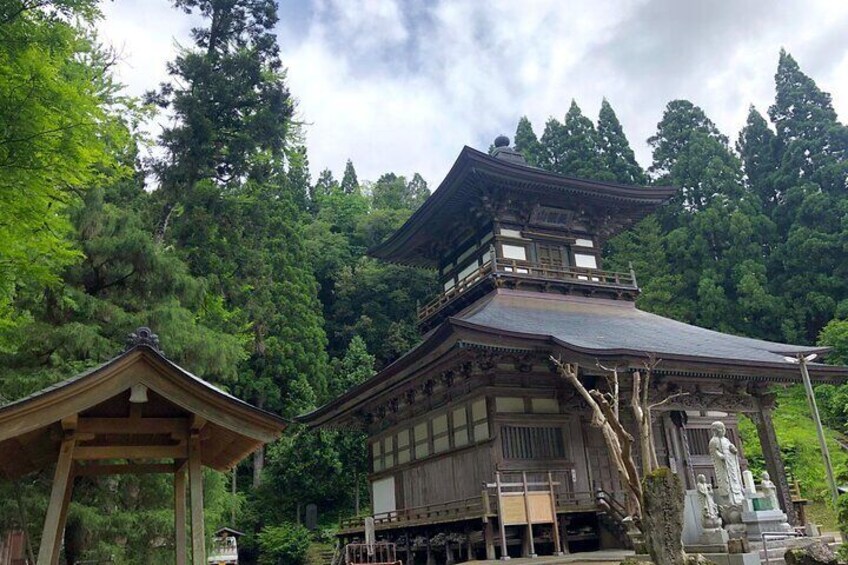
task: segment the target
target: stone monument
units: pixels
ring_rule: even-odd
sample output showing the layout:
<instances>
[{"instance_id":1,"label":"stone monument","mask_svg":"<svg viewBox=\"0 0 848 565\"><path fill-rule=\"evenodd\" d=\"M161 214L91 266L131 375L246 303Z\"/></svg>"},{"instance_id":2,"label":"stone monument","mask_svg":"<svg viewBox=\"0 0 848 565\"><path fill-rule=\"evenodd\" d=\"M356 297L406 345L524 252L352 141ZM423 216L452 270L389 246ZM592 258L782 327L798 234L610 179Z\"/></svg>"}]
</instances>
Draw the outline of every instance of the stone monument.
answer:
<instances>
[{"instance_id":1,"label":"stone monument","mask_svg":"<svg viewBox=\"0 0 848 565\"><path fill-rule=\"evenodd\" d=\"M697 483L696 488L698 495L698 500L700 508L702 532L700 541L703 546L725 546L728 540L728 533L721 528L721 520L718 507L714 499L712 486L706 482L706 478L703 474L699 474L697 478Z\"/></svg>"},{"instance_id":2,"label":"stone monument","mask_svg":"<svg viewBox=\"0 0 848 565\"><path fill-rule=\"evenodd\" d=\"M776 486L774 484L770 479L770 474L765 470L762 475L761 488L766 499L769 500L770 504L772 510L780 510L779 500L778 499Z\"/></svg>"},{"instance_id":3,"label":"stone monument","mask_svg":"<svg viewBox=\"0 0 848 565\"><path fill-rule=\"evenodd\" d=\"M718 495L730 506L741 506L745 500L737 448L726 436L726 427L721 421L715 421L711 426L712 437L709 443L709 449L715 470Z\"/></svg>"}]
</instances>

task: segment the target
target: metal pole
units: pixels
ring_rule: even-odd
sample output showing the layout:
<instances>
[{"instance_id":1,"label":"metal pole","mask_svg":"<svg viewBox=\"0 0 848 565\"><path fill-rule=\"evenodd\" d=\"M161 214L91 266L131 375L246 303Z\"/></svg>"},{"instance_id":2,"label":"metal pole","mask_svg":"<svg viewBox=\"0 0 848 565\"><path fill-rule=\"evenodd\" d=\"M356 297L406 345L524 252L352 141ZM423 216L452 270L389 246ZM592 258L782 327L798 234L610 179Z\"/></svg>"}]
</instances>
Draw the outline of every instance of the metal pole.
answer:
<instances>
[{"instance_id":1,"label":"metal pole","mask_svg":"<svg viewBox=\"0 0 848 565\"><path fill-rule=\"evenodd\" d=\"M809 406L814 420L824 462L828 483L831 491L834 507L837 507L837 502L839 495L834 476L831 460L824 433L815 397L807 367L807 360L802 354L798 354L798 359Z\"/></svg>"}]
</instances>

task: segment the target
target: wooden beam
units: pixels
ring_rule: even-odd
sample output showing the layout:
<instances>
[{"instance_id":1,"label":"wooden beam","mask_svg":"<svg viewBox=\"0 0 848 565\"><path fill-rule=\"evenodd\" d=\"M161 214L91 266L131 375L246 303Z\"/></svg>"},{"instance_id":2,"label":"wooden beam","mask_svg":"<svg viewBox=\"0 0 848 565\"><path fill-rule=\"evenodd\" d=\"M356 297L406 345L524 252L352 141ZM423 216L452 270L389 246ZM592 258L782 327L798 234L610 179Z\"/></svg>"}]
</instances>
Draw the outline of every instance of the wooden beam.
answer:
<instances>
[{"instance_id":1,"label":"wooden beam","mask_svg":"<svg viewBox=\"0 0 848 565\"><path fill-rule=\"evenodd\" d=\"M63 439L60 449L59 456L54 474L54 479L40 543L37 565L54 565L58 560L60 540L62 534L73 485L73 459L76 441L72 433Z\"/></svg>"},{"instance_id":2,"label":"wooden beam","mask_svg":"<svg viewBox=\"0 0 848 565\"><path fill-rule=\"evenodd\" d=\"M77 447L72 458L76 460L132 459L175 459L187 457L187 450L185 445L127 445L123 446L111 445L109 446L89 446Z\"/></svg>"},{"instance_id":3,"label":"wooden beam","mask_svg":"<svg viewBox=\"0 0 848 565\"><path fill-rule=\"evenodd\" d=\"M205 546L205 533L203 499L203 487L200 436L196 433L192 433L189 442L189 471L191 502L192 544L192 565L206 565Z\"/></svg>"},{"instance_id":4,"label":"wooden beam","mask_svg":"<svg viewBox=\"0 0 848 565\"><path fill-rule=\"evenodd\" d=\"M92 476L132 474L137 475L149 474L170 473L174 472L175 468L173 464L166 463L162 464L154 464L98 464L80 465L76 467L75 476Z\"/></svg>"},{"instance_id":5,"label":"wooden beam","mask_svg":"<svg viewBox=\"0 0 848 565\"><path fill-rule=\"evenodd\" d=\"M82 433L105 434L170 434L176 438L186 438L189 422L188 418L142 418L138 419L128 418L81 418L77 425L78 431Z\"/></svg>"},{"instance_id":6,"label":"wooden beam","mask_svg":"<svg viewBox=\"0 0 848 565\"><path fill-rule=\"evenodd\" d=\"M187 549L186 526L186 480L185 465L178 463L174 476L174 501L175 507L174 511L175 525L175 561L176 565L186 565Z\"/></svg>"}]
</instances>

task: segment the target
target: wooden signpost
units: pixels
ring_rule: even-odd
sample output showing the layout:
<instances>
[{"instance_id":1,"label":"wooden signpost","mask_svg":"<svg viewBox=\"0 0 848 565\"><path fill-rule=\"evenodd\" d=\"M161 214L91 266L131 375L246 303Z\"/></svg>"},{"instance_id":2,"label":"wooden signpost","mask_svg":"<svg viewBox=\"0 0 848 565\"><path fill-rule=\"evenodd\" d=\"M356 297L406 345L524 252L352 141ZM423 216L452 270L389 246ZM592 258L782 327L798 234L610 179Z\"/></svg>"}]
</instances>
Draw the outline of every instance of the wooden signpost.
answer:
<instances>
[{"instance_id":1,"label":"wooden signpost","mask_svg":"<svg viewBox=\"0 0 848 565\"><path fill-rule=\"evenodd\" d=\"M508 560L506 533L506 526L526 525L525 552L529 557L536 557L533 530L533 524L552 524L552 529L556 555L563 555L556 515L556 499L554 487L560 484L553 481L551 473L547 472L547 482L532 482L528 481L526 472L521 472L521 482L503 482L500 471L495 473L495 483L487 483L485 487L494 489L497 501L498 515L501 543L501 560Z\"/></svg>"}]
</instances>

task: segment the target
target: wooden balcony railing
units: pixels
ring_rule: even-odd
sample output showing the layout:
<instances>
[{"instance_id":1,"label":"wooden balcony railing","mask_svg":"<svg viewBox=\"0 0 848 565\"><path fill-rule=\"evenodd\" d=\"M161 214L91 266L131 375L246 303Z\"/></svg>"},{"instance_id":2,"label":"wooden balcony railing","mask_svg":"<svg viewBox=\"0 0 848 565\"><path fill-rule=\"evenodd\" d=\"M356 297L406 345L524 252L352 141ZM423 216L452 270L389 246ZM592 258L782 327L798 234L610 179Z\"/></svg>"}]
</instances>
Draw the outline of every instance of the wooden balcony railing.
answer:
<instances>
[{"instance_id":1,"label":"wooden balcony railing","mask_svg":"<svg viewBox=\"0 0 848 565\"><path fill-rule=\"evenodd\" d=\"M552 282L561 282L578 285L597 286L635 290L638 289L634 272L616 272L578 267L553 267L533 262L502 259L498 258L494 262L489 261L459 281L455 286L444 292L418 310L418 322L426 320L438 312L446 305L490 275L528 279L535 279Z\"/></svg>"},{"instance_id":2,"label":"wooden balcony railing","mask_svg":"<svg viewBox=\"0 0 848 565\"><path fill-rule=\"evenodd\" d=\"M495 495L483 490L480 496L454 501L374 514L375 530L381 530L480 519L498 516L498 508ZM605 510L612 504L608 501L623 498L623 493L607 493L603 491L585 492L556 492L556 503L557 513L582 512ZM340 519L340 533L354 533L364 531L365 516ZM620 503L614 502L615 508L621 507Z\"/></svg>"}]
</instances>

